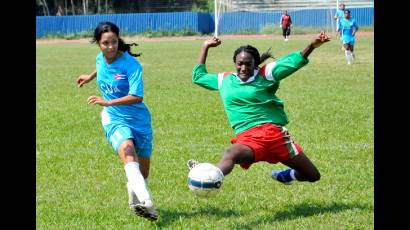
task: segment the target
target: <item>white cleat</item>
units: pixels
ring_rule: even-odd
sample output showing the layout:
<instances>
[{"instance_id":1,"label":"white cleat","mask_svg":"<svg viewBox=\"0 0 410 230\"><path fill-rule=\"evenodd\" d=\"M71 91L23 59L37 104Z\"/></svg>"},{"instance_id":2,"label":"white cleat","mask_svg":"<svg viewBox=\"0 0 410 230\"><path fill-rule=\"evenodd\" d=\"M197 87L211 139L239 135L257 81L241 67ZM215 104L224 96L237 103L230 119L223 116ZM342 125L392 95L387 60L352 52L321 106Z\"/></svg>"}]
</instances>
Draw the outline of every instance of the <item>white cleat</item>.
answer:
<instances>
[{"instance_id":1,"label":"white cleat","mask_svg":"<svg viewBox=\"0 0 410 230\"><path fill-rule=\"evenodd\" d=\"M142 217L147 219L151 221L154 221L158 219L158 216L153 204L151 200L146 200L143 202L139 203L135 205L130 206L133 210L135 214Z\"/></svg>"},{"instance_id":2,"label":"white cleat","mask_svg":"<svg viewBox=\"0 0 410 230\"><path fill-rule=\"evenodd\" d=\"M196 166L199 162L191 159L189 161L188 159L187 166L189 169L190 170Z\"/></svg>"}]
</instances>

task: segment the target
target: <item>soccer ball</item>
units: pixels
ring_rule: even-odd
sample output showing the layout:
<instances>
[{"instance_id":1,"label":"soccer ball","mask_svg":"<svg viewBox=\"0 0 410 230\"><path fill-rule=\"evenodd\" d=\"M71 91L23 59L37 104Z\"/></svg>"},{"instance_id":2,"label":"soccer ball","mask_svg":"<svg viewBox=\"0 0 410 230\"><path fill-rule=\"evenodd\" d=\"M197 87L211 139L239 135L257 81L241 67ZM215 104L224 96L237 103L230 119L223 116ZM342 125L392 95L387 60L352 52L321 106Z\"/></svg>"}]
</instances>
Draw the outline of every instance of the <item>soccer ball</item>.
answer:
<instances>
[{"instance_id":1,"label":"soccer ball","mask_svg":"<svg viewBox=\"0 0 410 230\"><path fill-rule=\"evenodd\" d=\"M224 175L221 170L212 164L208 163L199 163L193 167L190 171L188 175L188 185L190 189L196 196L204 198L213 197L218 193L221 188Z\"/></svg>"}]
</instances>

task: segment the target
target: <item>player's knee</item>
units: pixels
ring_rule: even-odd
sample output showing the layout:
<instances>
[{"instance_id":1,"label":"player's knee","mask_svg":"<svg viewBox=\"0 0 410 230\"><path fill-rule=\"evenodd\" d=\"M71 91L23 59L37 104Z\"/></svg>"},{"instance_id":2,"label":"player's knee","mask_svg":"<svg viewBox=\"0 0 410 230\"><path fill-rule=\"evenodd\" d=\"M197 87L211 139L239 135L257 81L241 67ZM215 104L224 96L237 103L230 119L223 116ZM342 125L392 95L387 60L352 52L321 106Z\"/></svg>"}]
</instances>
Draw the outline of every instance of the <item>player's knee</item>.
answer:
<instances>
[{"instance_id":1,"label":"player's knee","mask_svg":"<svg viewBox=\"0 0 410 230\"><path fill-rule=\"evenodd\" d=\"M126 163L127 162L136 161L137 159L136 160L136 155L134 147L130 145L125 145L123 148L124 155Z\"/></svg>"},{"instance_id":2,"label":"player's knee","mask_svg":"<svg viewBox=\"0 0 410 230\"><path fill-rule=\"evenodd\" d=\"M310 182L315 182L320 180L321 176L319 171L317 170L314 171L314 172L309 175L308 180Z\"/></svg>"},{"instance_id":3,"label":"player's knee","mask_svg":"<svg viewBox=\"0 0 410 230\"><path fill-rule=\"evenodd\" d=\"M236 149L229 148L225 150L223 157L223 159L232 162L234 164L238 164L243 162L242 155L241 157L241 152Z\"/></svg>"},{"instance_id":4,"label":"player's knee","mask_svg":"<svg viewBox=\"0 0 410 230\"><path fill-rule=\"evenodd\" d=\"M126 156L131 156L135 155L135 150L133 146L129 145L126 145L123 147L124 153Z\"/></svg>"},{"instance_id":5,"label":"player's knee","mask_svg":"<svg viewBox=\"0 0 410 230\"><path fill-rule=\"evenodd\" d=\"M223 155L223 159L230 160L230 161L234 161L236 157L237 154L235 150L234 152L233 150L229 148L225 150Z\"/></svg>"}]
</instances>

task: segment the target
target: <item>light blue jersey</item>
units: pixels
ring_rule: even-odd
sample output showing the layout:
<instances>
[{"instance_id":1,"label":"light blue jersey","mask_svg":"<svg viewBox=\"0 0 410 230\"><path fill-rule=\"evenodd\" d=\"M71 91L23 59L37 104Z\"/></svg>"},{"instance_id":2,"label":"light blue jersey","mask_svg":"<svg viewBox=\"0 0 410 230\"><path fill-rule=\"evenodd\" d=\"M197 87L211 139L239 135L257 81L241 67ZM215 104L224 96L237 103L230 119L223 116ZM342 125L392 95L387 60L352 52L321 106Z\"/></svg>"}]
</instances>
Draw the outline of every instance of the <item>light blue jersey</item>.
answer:
<instances>
[{"instance_id":1,"label":"light blue jersey","mask_svg":"<svg viewBox=\"0 0 410 230\"><path fill-rule=\"evenodd\" d=\"M108 140L117 152L118 146L126 139L133 139L136 145L136 149L141 148L147 150L145 155L151 155L151 141L152 137L151 116L148 108L143 102L127 105L105 106L101 114L102 122ZM143 97L144 87L142 76L142 66L136 59L127 52L125 52L112 63L107 65L102 52L100 52L96 58L97 81L98 87L104 99L109 100L123 97L129 95ZM138 141L143 139L143 141Z\"/></svg>"},{"instance_id":2,"label":"light blue jersey","mask_svg":"<svg viewBox=\"0 0 410 230\"><path fill-rule=\"evenodd\" d=\"M344 18L344 10L338 9L337 10L335 16L336 18L337 16L339 20L342 18Z\"/></svg>"},{"instance_id":3,"label":"light blue jersey","mask_svg":"<svg viewBox=\"0 0 410 230\"><path fill-rule=\"evenodd\" d=\"M354 45L355 41L355 38L353 34L353 31L357 31L358 30L358 26L356 21L354 18L350 18L348 21L346 18L342 18L339 22L339 31L341 31L341 36L343 44L349 44Z\"/></svg>"},{"instance_id":4,"label":"light blue jersey","mask_svg":"<svg viewBox=\"0 0 410 230\"><path fill-rule=\"evenodd\" d=\"M339 31L340 20L343 18L344 18L344 10L338 9L336 11L335 17L337 17L336 26L336 30ZM341 40L343 39L341 38L340 38Z\"/></svg>"}]
</instances>

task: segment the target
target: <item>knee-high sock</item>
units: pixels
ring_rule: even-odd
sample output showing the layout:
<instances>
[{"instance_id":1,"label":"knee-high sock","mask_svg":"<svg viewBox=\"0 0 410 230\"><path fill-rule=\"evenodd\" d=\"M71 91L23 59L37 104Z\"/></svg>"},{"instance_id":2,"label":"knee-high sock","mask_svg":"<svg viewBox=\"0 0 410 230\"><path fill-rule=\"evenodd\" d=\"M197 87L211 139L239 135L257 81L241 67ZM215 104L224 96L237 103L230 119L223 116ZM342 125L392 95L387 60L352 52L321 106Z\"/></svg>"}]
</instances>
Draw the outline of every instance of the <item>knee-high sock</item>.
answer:
<instances>
[{"instance_id":1,"label":"knee-high sock","mask_svg":"<svg viewBox=\"0 0 410 230\"><path fill-rule=\"evenodd\" d=\"M136 195L139 201L142 202L146 200L151 200L151 199L150 195L146 186L146 183L140 171L138 162L128 162L124 167L128 181L129 186Z\"/></svg>"},{"instance_id":2,"label":"knee-high sock","mask_svg":"<svg viewBox=\"0 0 410 230\"><path fill-rule=\"evenodd\" d=\"M352 54L350 50L345 50L346 61L347 60L349 62L351 62L352 58Z\"/></svg>"}]
</instances>

